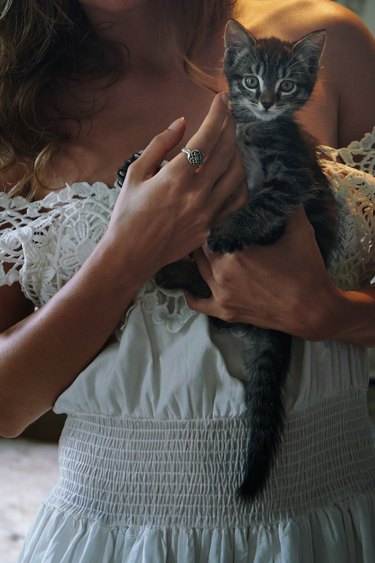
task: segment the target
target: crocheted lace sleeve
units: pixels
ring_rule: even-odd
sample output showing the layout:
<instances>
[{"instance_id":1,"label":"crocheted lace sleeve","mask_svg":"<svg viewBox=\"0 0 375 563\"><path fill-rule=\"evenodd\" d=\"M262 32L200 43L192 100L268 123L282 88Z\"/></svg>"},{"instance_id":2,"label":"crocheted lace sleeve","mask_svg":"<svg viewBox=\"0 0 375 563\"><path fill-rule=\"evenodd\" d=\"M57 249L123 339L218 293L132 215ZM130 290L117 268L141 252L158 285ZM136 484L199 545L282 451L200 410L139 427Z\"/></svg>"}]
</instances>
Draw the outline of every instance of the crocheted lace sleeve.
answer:
<instances>
[{"instance_id":1,"label":"crocheted lace sleeve","mask_svg":"<svg viewBox=\"0 0 375 563\"><path fill-rule=\"evenodd\" d=\"M352 289L365 287L374 281L375 269L375 126L371 133L367 133L360 141L353 142L344 148L339 149L323 146L319 147L323 155L321 162L324 171L328 178L336 196L339 218L339 230L338 243L332 257L329 269L330 274L335 283L343 289Z\"/></svg>"},{"instance_id":2,"label":"crocheted lace sleeve","mask_svg":"<svg viewBox=\"0 0 375 563\"><path fill-rule=\"evenodd\" d=\"M47 302L50 297L67 282L81 266L94 249L106 230L110 216L119 192L117 189L110 189L100 181L92 185L85 183L76 183L57 192L52 192L43 199L31 203L21 197L10 198L6 193L0 193L0 285L19 283L24 293L37 307Z\"/></svg>"}]
</instances>

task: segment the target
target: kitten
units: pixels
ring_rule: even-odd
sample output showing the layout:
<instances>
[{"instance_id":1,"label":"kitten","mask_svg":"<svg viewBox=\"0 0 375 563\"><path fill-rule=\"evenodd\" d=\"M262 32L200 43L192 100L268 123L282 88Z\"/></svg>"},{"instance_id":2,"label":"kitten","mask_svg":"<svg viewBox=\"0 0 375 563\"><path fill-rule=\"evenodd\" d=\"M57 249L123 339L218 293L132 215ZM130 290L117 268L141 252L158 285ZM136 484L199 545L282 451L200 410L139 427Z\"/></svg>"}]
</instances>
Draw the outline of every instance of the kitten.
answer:
<instances>
[{"instance_id":1,"label":"kitten","mask_svg":"<svg viewBox=\"0 0 375 563\"><path fill-rule=\"evenodd\" d=\"M314 31L293 44L272 37L257 40L236 21L230 20L226 26L224 67L229 87L232 112L237 125L237 137L245 168L250 196L248 204L222 224L213 228L208 239L209 248L220 253L239 251L253 244L270 244L281 236L287 218L302 204L313 227L323 257L326 262L334 245L337 226L334 198L316 158L316 142L293 121L294 112L303 106L313 91L326 38L325 31ZM241 498L252 500L264 489L281 442L284 425L283 387L286 379L290 360L291 336L274 330L268 330L246 325L240 325L245 331L246 346L245 359L246 378L244 382L248 420L248 447L243 480L238 492ZM159 272L156 278L157 283L168 288L183 288L198 296L209 297L210 290L200 277L194 262L185 261L168 265ZM233 326L219 321L219 325Z\"/></svg>"}]
</instances>

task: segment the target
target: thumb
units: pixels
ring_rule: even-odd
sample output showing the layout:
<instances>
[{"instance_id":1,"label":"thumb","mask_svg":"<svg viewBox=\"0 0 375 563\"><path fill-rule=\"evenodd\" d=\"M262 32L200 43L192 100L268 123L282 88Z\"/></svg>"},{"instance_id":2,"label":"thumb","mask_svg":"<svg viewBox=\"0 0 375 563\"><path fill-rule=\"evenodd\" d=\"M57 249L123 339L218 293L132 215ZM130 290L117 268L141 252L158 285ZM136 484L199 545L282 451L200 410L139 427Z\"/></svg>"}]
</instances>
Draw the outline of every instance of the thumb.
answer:
<instances>
[{"instance_id":1,"label":"thumb","mask_svg":"<svg viewBox=\"0 0 375 563\"><path fill-rule=\"evenodd\" d=\"M206 298L198 298L193 296L192 294L185 290L184 294L187 305L189 308L198 312L208 315L213 315L213 301L212 297Z\"/></svg>"},{"instance_id":2,"label":"thumb","mask_svg":"<svg viewBox=\"0 0 375 563\"><path fill-rule=\"evenodd\" d=\"M184 117L180 117L173 122L168 128L154 137L145 149L137 161L137 169L144 179L147 176L153 176L158 168L159 168L167 153L175 147L183 137L186 125Z\"/></svg>"},{"instance_id":3,"label":"thumb","mask_svg":"<svg viewBox=\"0 0 375 563\"><path fill-rule=\"evenodd\" d=\"M293 231L295 228L307 225L311 225L308 219L303 205L299 205L296 209L292 214L287 220L285 230L286 232Z\"/></svg>"}]
</instances>

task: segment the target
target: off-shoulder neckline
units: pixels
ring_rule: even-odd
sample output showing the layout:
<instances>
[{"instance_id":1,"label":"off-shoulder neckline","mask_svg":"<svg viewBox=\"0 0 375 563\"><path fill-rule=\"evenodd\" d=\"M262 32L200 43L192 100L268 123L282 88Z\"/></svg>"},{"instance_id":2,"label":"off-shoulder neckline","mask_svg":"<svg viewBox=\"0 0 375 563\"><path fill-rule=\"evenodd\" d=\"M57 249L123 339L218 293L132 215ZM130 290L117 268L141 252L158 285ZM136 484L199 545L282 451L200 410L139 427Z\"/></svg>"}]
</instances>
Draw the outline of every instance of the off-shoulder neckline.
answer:
<instances>
[{"instance_id":1,"label":"off-shoulder neckline","mask_svg":"<svg viewBox=\"0 0 375 563\"><path fill-rule=\"evenodd\" d=\"M43 207L49 207L51 204L56 205L56 203L66 203L74 197L86 197L90 195L94 195L99 194L103 196L106 192L108 196L112 194L117 195L121 189L114 185L110 186L106 183L102 181L96 181L92 183L85 181L77 181L70 184L67 183L64 187L54 190L39 199L29 200L21 195L11 196L5 192L0 192L0 205L5 202L12 203L12 207L20 207L29 206L33 204L37 204ZM353 140L345 147L336 148L321 144L317 148L323 152L339 152L342 150L348 151L361 147L366 148L369 142L375 143L375 126L364 134L360 140Z\"/></svg>"},{"instance_id":2,"label":"off-shoulder neckline","mask_svg":"<svg viewBox=\"0 0 375 563\"><path fill-rule=\"evenodd\" d=\"M104 182L98 181L91 183L84 181L78 181L71 184L67 184L60 189L52 190L42 198L33 200L29 200L23 196L19 195L11 196L5 192L0 192L0 205L8 203L7 207L27 207L35 205L35 206L48 208L52 205L68 203L73 198L84 198L89 196L98 195L102 196L105 194L109 195L113 194L117 196L120 190L114 186L110 186Z\"/></svg>"}]
</instances>

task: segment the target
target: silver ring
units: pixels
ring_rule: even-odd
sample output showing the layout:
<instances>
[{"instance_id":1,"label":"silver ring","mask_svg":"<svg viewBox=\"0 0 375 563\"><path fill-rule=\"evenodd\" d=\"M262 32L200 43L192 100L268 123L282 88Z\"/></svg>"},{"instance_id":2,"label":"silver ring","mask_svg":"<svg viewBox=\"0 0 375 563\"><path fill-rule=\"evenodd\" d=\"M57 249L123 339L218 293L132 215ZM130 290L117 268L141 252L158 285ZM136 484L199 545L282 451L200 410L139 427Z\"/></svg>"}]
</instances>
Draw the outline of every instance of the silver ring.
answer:
<instances>
[{"instance_id":1,"label":"silver ring","mask_svg":"<svg viewBox=\"0 0 375 563\"><path fill-rule=\"evenodd\" d=\"M194 167L197 168L201 166L204 161L204 155L200 150L196 149L189 149L185 147L181 149L181 152L185 153L187 155L187 159L189 163L190 164Z\"/></svg>"}]
</instances>

